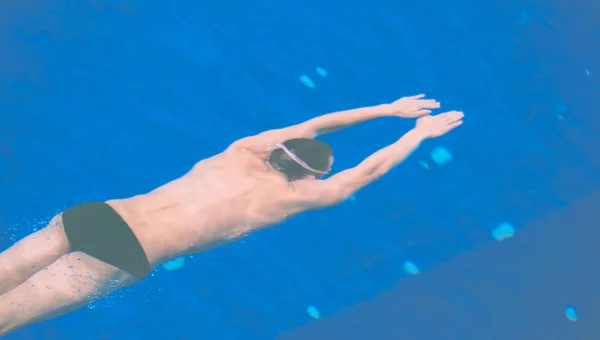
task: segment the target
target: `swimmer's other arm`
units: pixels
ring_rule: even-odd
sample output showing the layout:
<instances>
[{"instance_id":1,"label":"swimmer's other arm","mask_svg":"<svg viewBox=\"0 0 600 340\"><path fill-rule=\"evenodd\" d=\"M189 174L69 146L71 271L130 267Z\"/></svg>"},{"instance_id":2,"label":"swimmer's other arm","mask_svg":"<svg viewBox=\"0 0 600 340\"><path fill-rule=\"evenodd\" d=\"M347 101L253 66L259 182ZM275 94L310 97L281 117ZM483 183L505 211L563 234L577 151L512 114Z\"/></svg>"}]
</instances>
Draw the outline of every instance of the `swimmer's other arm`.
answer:
<instances>
[{"instance_id":1,"label":"swimmer's other arm","mask_svg":"<svg viewBox=\"0 0 600 340\"><path fill-rule=\"evenodd\" d=\"M270 130L257 135L241 139L232 144L229 148L237 148L246 149L259 152L264 151L265 147L273 146L274 144L283 142L290 139L301 138L315 138L320 135L327 134L333 132L377 118L395 116L395 117L414 118L425 116L431 113L431 109L436 109L441 106L437 101L429 99L424 99L425 95L420 95L405 97L399 99L390 104L385 104L331 113L323 115L295 125L284 128Z\"/></svg>"},{"instance_id":2,"label":"swimmer's other arm","mask_svg":"<svg viewBox=\"0 0 600 340\"><path fill-rule=\"evenodd\" d=\"M243 138L233 143L229 148L239 148L248 149L256 151L262 151L266 148L275 144L283 142L290 139L301 138L315 138L321 135L330 133L377 118L394 115L395 110L388 104L380 105L331 113L316 117L302 123L283 128L269 130L254 136Z\"/></svg>"},{"instance_id":3,"label":"swimmer's other arm","mask_svg":"<svg viewBox=\"0 0 600 340\"><path fill-rule=\"evenodd\" d=\"M313 137L338 131L349 127L358 124L374 119L392 115L394 111L389 104L384 104L375 106L359 108L355 109L331 113L320 116L309 120L300 125L304 125L307 130L312 131Z\"/></svg>"},{"instance_id":4,"label":"swimmer's other arm","mask_svg":"<svg viewBox=\"0 0 600 340\"><path fill-rule=\"evenodd\" d=\"M436 109L441 106L437 101L429 99L424 99L425 95L419 95L400 98L392 103L337 112L324 115L315 118L298 125L313 133L313 138L317 136L333 132L380 117L392 117L390 116L409 118L416 118L430 114L432 109Z\"/></svg>"},{"instance_id":5,"label":"swimmer's other arm","mask_svg":"<svg viewBox=\"0 0 600 340\"><path fill-rule=\"evenodd\" d=\"M331 113L314 118L299 125L307 127L309 131L313 131L315 136L321 135L337 131L372 119L391 116L409 118L416 118L430 114L432 109L436 109L441 106L437 101L429 99L424 99L425 95L419 95L400 98L392 103Z\"/></svg>"},{"instance_id":6,"label":"swimmer's other arm","mask_svg":"<svg viewBox=\"0 0 600 340\"><path fill-rule=\"evenodd\" d=\"M347 199L354 193L369 184L377 180L387 173L411 154L427 136L425 133L417 129L413 129L400 138L398 141L378 151L367 158L356 167L340 172L325 180L319 181L312 181L316 187L318 194L316 205L327 206L334 205Z\"/></svg>"}]
</instances>

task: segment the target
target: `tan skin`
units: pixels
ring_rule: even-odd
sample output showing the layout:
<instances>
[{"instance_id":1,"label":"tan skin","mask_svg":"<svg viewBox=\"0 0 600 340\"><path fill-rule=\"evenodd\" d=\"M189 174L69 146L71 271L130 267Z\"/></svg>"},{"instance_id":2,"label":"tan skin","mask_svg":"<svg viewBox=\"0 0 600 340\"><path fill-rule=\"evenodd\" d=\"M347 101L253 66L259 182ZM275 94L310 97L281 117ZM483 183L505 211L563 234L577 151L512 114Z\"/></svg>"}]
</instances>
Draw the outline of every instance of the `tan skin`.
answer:
<instances>
[{"instance_id":1,"label":"tan skin","mask_svg":"<svg viewBox=\"0 0 600 340\"><path fill-rule=\"evenodd\" d=\"M250 233L276 225L282 221L305 211L327 207L340 203L356 191L381 177L410 154L424 139L440 136L461 124L463 115L454 111L430 117L430 110L440 107L436 101L423 99L423 95L402 98L395 103L328 114L291 127L269 131L237 141L220 154L199 162L185 175L146 194L106 202L126 221L140 242L153 269L171 259L184 255L202 252L222 244L234 241ZM136 281L132 275L81 252L72 252L62 227L61 215L52 219L48 227L25 238L0 254L0 336L25 325L45 320L82 307ZM270 146L295 138L312 138L372 119L386 116L418 118L416 127L393 144L375 153L356 167L343 171L324 180L316 180L313 175L297 181L291 185L283 174L271 168L266 162Z\"/></svg>"}]
</instances>

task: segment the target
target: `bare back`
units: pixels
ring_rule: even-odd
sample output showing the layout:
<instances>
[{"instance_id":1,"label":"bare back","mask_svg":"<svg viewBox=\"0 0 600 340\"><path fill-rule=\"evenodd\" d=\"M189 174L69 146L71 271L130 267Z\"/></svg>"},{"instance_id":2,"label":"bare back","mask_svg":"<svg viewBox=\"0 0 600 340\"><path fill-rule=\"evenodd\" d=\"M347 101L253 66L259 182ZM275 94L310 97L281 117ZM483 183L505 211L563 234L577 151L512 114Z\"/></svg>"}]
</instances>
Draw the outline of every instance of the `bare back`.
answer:
<instances>
[{"instance_id":1,"label":"bare back","mask_svg":"<svg viewBox=\"0 0 600 340\"><path fill-rule=\"evenodd\" d=\"M305 210L295 203L296 195L293 188L283 175L271 169L261 156L247 151L233 149L204 160L198 163L185 175L154 190L149 193L122 200L107 201L130 225L143 247L153 268L165 261L178 256L203 251L239 238L251 232L274 225L293 215Z\"/></svg>"}]
</instances>

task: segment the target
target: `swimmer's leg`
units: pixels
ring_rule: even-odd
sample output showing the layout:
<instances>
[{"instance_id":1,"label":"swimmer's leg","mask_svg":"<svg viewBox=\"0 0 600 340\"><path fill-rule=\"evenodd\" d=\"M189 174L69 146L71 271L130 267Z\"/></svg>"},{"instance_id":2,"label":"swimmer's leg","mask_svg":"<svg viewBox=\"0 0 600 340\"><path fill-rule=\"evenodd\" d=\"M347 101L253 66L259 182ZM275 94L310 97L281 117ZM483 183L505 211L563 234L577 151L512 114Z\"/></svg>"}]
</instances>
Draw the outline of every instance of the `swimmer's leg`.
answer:
<instances>
[{"instance_id":1,"label":"swimmer's leg","mask_svg":"<svg viewBox=\"0 0 600 340\"><path fill-rule=\"evenodd\" d=\"M123 287L135 282L134 276L111 265L102 262L82 252L74 252L62 256L56 261L47 267L39 271L22 284L0 297L0 336L26 325L50 319L85 306Z\"/></svg>"},{"instance_id":2,"label":"swimmer's leg","mask_svg":"<svg viewBox=\"0 0 600 340\"><path fill-rule=\"evenodd\" d=\"M69 242L64 231L61 214L51 220L46 228L40 230L24 238L0 254L0 295L6 293L25 281L39 270L44 268L69 251Z\"/></svg>"}]
</instances>

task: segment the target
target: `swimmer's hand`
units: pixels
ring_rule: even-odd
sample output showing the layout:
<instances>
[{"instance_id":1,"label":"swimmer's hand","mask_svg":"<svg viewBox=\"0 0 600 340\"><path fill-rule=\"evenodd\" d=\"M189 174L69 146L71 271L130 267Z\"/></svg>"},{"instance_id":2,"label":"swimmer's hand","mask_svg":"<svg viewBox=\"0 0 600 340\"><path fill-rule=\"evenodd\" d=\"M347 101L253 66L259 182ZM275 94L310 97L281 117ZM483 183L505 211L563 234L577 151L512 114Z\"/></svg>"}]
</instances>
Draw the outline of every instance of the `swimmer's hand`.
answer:
<instances>
[{"instance_id":1,"label":"swimmer's hand","mask_svg":"<svg viewBox=\"0 0 600 340\"><path fill-rule=\"evenodd\" d=\"M427 99L422 99L426 96L423 94L414 96L404 97L388 105L391 115L406 118L412 118L419 117L427 115L431 113L431 109L436 109L440 107L440 103L435 100Z\"/></svg>"},{"instance_id":2,"label":"swimmer's hand","mask_svg":"<svg viewBox=\"0 0 600 340\"><path fill-rule=\"evenodd\" d=\"M415 130L419 131L424 138L433 138L438 137L461 125L464 114L458 111L450 111L442 114L431 116L424 116L417 119Z\"/></svg>"}]
</instances>

